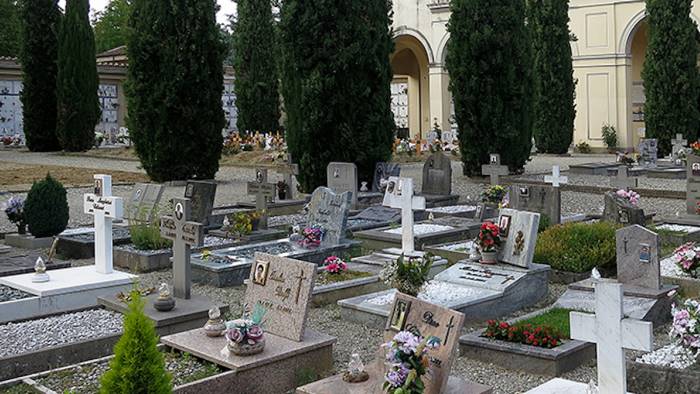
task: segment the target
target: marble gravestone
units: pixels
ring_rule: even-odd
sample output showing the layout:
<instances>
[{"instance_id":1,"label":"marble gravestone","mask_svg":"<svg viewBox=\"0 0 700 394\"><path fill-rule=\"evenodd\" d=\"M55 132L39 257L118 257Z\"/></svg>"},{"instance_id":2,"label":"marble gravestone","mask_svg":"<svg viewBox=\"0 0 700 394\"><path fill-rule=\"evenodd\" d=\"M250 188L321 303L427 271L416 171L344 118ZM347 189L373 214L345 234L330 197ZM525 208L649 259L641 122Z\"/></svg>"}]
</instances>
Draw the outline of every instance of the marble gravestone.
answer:
<instances>
[{"instance_id":1,"label":"marble gravestone","mask_svg":"<svg viewBox=\"0 0 700 394\"><path fill-rule=\"evenodd\" d=\"M643 167L648 168L654 168L657 166L658 154L658 139L642 139L639 144L639 150L640 154L639 158L639 162Z\"/></svg>"},{"instance_id":2,"label":"marble gravestone","mask_svg":"<svg viewBox=\"0 0 700 394\"><path fill-rule=\"evenodd\" d=\"M94 193L84 195L84 213L94 216L95 226L95 264L97 272L101 274L109 274L113 273L113 239L112 220L123 218L123 198L112 196L112 186L111 175L94 175Z\"/></svg>"},{"instance_id":3,"label":"marble gravestone","mask_svg":"<svg viewBox=\"0 0 700 394\"><path fill-rule=\"evenodd\" d=\"M267 310L264 319L266 332L295 341L302 342L304 335L307 315L313 288L315 282L316 268L315 264L263 253L256 253L254 263L251 268L250 277L246 289L244 304L249 310L258 304Z\"/></svg>"},{"instance_id":4,"label":"marble gravestone","mask_svg":"<svg viewBox=\"0 0 700 394\"><path fill-rule=\"evenodd\" d=\"M414 254L415 250L414 223L414 210L424 210L426 201L424 197L414 195L413 180L409 178L390 177L384 198L383 205L388 207L401 209L402 237L402 252L409 255Z\"/></svg>"},{"instance_id":5,"label":"marble gravestone","mask_svg":"<svg viewBox=\"0 0 700 394\"><path fill-rule=\"evenodd\" d=\"M451 160L443 152L439 151L432 154L426 161L423 167L423 180L421 194L428 195L451 195L452 191L452 173Z\"/></svg>"},{"instance_id":6,"label":"marble gravestone","mask_svg":"<svg viewBox=\"0 0 700 394\"><path fill-rule=\"evenodd\" d=\"M534 254L537 239L540 216L539 213L526 212L512 209L501 209L498 221L497 223L500 229L501 247L498 252L498 261L524 268L530 268Z\"/></svg>"},{"instance_id":7,"label":"marble gravestone","mask_svg":"<svg viewBox=\"0 0 700 394\"><path fill-rule=\"evenodd\" d=\"M700 156L693 154L689 154L687 157L687 175L686 198L686 210L688 215L695 219L700 220Z\"/></svg>"},{"instance_id":8,"label":"marble gravestone","mask_svg":"<svg viewBox=\"0 0 700 394\"><path fill-rule=\"evenodd\" d=\"M627 226L636 224L640 225L644 225L646 221L644 210L632 204L628 199L619 196L613 192L609 192L604 195L604 210L602 220L620 224Z\"/></svg>"},{"instance_id":9,"label":"marble gravestone","mask_svg":"<svg viewBox=\"0 0 700 394\"><path fill-rule=\"evenodd\" d=\"M173 241L173 280L174 284L173 293L174 297L189 300L191 297L191 266L190 264L191 246L200 246L204 240L203 231L203 225L197 222L191 221L190 201L187 199L177 199L173 199L174 207L173 216L165 216L161 217L160 229L162 237Z\"/></svg>"},{"instance_id":10,"label":"marble gravestone","mask_svg":"<svg viewBox=\"0 0 700 394\"><path fill-rule=\"evenodd\" d=\"M353 163L348 163L330 162L327 167L327 187L336 193L351 192L351 205L353 209L357 207L358 193L358 173L357 166Z\"/></svg>"},{"instance_id":11,"label":"marble gravestone","mask_svg":"<svg viewBox=\"0 0 700 394\"><path fill-rule=\"evenodd\" d=\"M307 221L307 226L321 226L324 230L324 234L322 242L322 246L338 245L345 236L348 214L351 202L351 192L346 192L338 194L325 187L319 187L313 193L309 205L309 211Z\"/></svg>"},{"instance_id":12,"label":"marble gravestone","mask_svg":"<svg viewBox=\"0 0 700 394\"><path fill-rule=\"evenodd\" d=\"M161 199L164 189L163 185L159 184L154 184L136 183L134 188L126 204L125 218L134 221L145 221L150 223L154 218L154 216L157 212L159 203Z\"/></svg>"},{"instance_id":13,"label":"marble gravestone","mask_svg":"<svg viewBox=\"0 0 700 394\"><path fill-rule=\"evenodd\" d=\"M200 223L206 227L209 223L209 217L213 209L217 186L216 182L210 181L195 181L191 180L187 182L185 190L184 197L190 200L191 204L191 220Z\"/></svg>"},{"instance_id":14,"label":"marble gravestone","mask_svg":"<svg viewBox=\"0 0 700 394\"><path fill-rule=\"evenodd\" d=\"M532 185L512 185L510 188L510 206L517 210L536 212L547 216L552 224L559 224L561 221L561 192L559 187Z\"/></svg>"},{"instance_id":15,"label":"marble gravestone","mask_svg":"<svg viewBox=\"0 0 700 394\"><path fill-rule=\"evenodd\" d=\"M371 191L374 192L379 192L384 193L386 186L386 182L388 182L389 177L396 177L400 176L401 168L399 164L393 163L382 162L378 162L375 167L373 183L372 182Z\"/></svg>"},{"instance_id":16,"label":"marble gravestone","mask_svg":"<svg viewBox=\"0 0 700 394\"><path fill-rule=\"evenodd\" d=\"M646 288L657 290L661 289L662 285L660 274L659 251L659 237L656 233L639 225L632 225L616 231L617 266L617 279L620 283L637 287Z\"/></svg>"},{"instance_id":17,"label":"marble gravestone","mask_svg":"<svg viewBox=\"0 0 700 394\"><path fill-rule=\"evenodd\" d=\"M255 181L247 183L247 194L255 196L255 208L261 215L259 221L259 228L265 230L268 226L268 201L274 201L275 193L275 185L268 182L268 173L266 169L256 169L256 176Z\"/></svg>"}]
</instances>

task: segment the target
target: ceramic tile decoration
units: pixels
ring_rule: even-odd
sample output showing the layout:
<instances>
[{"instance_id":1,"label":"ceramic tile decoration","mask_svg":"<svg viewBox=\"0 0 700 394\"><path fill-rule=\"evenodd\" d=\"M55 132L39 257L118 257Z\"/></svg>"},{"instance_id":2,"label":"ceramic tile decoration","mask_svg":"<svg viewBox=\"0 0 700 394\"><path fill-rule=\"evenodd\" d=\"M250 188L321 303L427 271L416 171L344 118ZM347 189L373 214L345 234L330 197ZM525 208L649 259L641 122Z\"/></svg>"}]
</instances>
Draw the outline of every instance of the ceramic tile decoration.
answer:
<instances>
[{"instance_id":1,"label":"ceramic tile decoration","mask_svg":"<svg viewBox=\"0 0 700 394\"><path fill-rule=\"evenodd\" d=\"M315 281L316 269L315 264L273 255L261 253L256 253L246 290L244 303L249 308L253 308L257 304L265 308L267 312L265 316L265 331L295 341L303 340L309 305Z\"/></svg>"},{"instance_id":2,"label":"ceramic tile decoration","mask_svg":"<svg viewBox=\"0 0 700 394\"><path fill-rule=\"evenodd\" d=\"M501 164L501 159L500 154L490 154L489 163L488 165L482 165L482 175L490 177L490 185L499 185L499 176L507 176L509 173L508 167Z\"/></svg>"},{"instance_id":3,"label":"ceramic tile decoration","mask_svg":"<svg viewBox=\"0 0 700 394\"><path fill-rule=\"evenodd\" d=\"M187 299L191 299L191 266L190 264L191 246L200 246L203 241L203 225L197 222L191 221L191 207L189 199L181 199L177 198L173 199L174 207L174 211L173 216L162 216L160 226L162 236L167 239L173 240L173 294L175 298Z\"/></svg>"},{"instance_id":4,"label":"ceramic tile decoration","mask_svg":"<svg viewBox=\"0 0 700 394\"><path fill-rule=\"evenodd\" d=\"M330 245L338 245L345 235L348 213L350 208L351 196L351 192L345 192L341 194L337 194L325 187L319 187L313 193L309 205L309 211L307 221L307 225L312 226L316 225L321 227L325 230L322 244L323 246Z\"/></svg>"},{"instance_id":5,"label":"ceramic tile decoration","mask_svg":"<svg viewBox=\"0 0 700 394\"><path fill-rule=\"evenodd\" d=\"M498 260L507 263L524 268L528 268L531 266L537 239L540 216L539 213L528 212L511 209L501 209L497 224L500 228L501 246L498 253Z\"/></svg>"},{"instance_id":6,"label":"ceramic tile decoration","mask_svg":"<svg viewBox=\"0 0 700 394\"><path fill-rule=\"evenodd\" d=\"M415 241L413 229L414 227L414 216L413 211L418 210L425 209L425 197L414 196L413 180L409 178L390 177L383 201L383 205L391 208L399 208L402 212L402 251L407 254L415 252Z\"/></svg>"},{"instance_id":7,"label":"ceramic tile decoration","mask_svg":"<svg viewBox=\"0 0 700 394\"><path fill-rule=\"evenodd\" d=\"M123 218L123 198L112 196L112 183L110 175L105 175L99 174L94 176L94 193L89 193L84 195L84 213L94 216L95 228L95 262L97 273L110 274L113 272L113 263L112 220Z\"/></svg>"},{"instance_id":8,"label":"ceramic tile decoration","mask_svg":"<svg viewBox=\"0 0 700 394\"><path fill-rule=\"evenodd\" d=\"M623 284L659 290L662 286L660 273L659 252L659 236L654 232L639 225L632 225L616 231L617 259L617 278L619 282Z\"/></svg>"},{"instance_id":9,"label":"ceramic tile decoration","mask_svg":"<svg viewBox=\"0 0 700 394\"><path fill-rule=\"evenodd\" d=\"M357 166L353 163L348 163L330 162L327 167L327 187L337 193L350 192L352 195L351 203L353 208L357 206L358 186L358 173Z\"/></svg>"},{"instance_id":10,"label":"ceramic tile decoration","mask_svg":"<svg viewBox=\"0 0 700 394\"><path fill-rule=\"evenodd\" d=\"M259 224L259 229L267 229L268 216L267 207L268 201L273 201L275 196L275 185L268 182L268 171L265 169L256 169L256 176L255 181L247 183L247 194L255 196L255 201L256 211L261 213Z\"/></svg>"},{"instance_id":11,"label":"ceramic tile decoration","mask_svg":"<svg viewBox=\"0 0 700 394\"><path fill-rule=\"evenodd\" d=\"M212 181L195 181L189 180L186 185L184 197L190 199L191 207L191 220L201 223L206 227L209 223L209 217L212 211L216 194L217 184Z\"/></svg>"},{"instance_id":12,"label":"ceramic tile decoration","mask_svg":"<svg viewBox=\"0 0 700 394\"><path fill-rule=\"evenodd\" d=\"M450 195L452 191L452 164L450 158L445 155L441 150L430 155L423 166L423 176L421 194L430 195Z\"/></svg>"}]
</instances>

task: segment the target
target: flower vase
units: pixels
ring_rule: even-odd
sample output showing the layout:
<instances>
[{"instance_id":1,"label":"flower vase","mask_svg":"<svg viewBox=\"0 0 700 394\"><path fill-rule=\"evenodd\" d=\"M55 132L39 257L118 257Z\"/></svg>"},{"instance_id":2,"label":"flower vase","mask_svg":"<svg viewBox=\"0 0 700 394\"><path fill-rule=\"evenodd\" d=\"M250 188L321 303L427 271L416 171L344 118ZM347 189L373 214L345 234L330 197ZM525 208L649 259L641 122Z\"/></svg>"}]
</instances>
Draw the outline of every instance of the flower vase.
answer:
<instances>
[{"instance_id":1,"label":"flower vase","mask_svg":"<svg viewBox=\"0 0 700 394\"><path fill-rule=\"evenodd\" d=\"M278 199L281 200L286 200L287 198L287 194L286 187L284 188L279 188L278 191Z\"/></svg>"},{"instance_id":2,"label":"flower vase","mask_svg":"<svg viewBox=\"0 0 700 394\"><path fill-rule=\"evenodd\" d=\"M259 230L260 223L260 219L259 218L257 219L252 219L251 222L251 231L255 231Z\"/></svg>"},{"instance_id":3,"label":"flower vase","mask_svg":"<svg viewBox=\"0 0 700 394\"><path fill-rule=\"evenodd\" d=\"M497 264L497 252L495 251L487 251L489 252L482 251L481 254L481 258L480 263L483 264L492 265Z\"/></svg>"},{"instance_id":4,"label":"flower vase","mask_svg":"<svg viewBox=\"0 0 700 394\"><path fill-rule=\"evenodd\" d=\"M27 227L26 223L22 222L18 224L17 223L17 228L18 234L23 235L25 235L27 232Z\"/></svg>"},{"instance_id":5,"label":"flower vase","mask_svg":"<svg viewBox=\"0 0 700 394\"><path fill-rule=\"evenodd\" d=\"M257 354L261 353L264 349L265 345L265 340L263 337L260 341L254 344L250 344L244 341L244 343L240 343L229 341L227 345L230 352L238 356L248 356Z\"/></svg>"}]
</instances>

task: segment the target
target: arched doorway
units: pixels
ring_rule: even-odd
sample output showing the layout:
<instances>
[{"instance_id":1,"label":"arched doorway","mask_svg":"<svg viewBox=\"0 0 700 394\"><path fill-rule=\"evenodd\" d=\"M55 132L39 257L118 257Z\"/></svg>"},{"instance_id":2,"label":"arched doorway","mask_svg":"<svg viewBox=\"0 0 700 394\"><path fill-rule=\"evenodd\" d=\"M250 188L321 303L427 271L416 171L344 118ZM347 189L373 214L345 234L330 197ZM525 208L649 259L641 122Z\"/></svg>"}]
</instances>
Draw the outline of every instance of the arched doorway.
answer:
<instances>
[{"instance_id":1,"label":"arched doorway","mask_svg":"<svg viewBox=\"0 0 700 394\"><path fill-rule=\"evenodd\" d=\"M628 50L627 54L630 58L631 67L628 82L628 87L630 94L628 109L631 104L631 127L629 131L632 135L628 136L628 140L632 147L637 147L640 140L645 132L644 107L646 100L642 75L648 44L648 24L646 20L642 20L638 24L629 39Z\"/></svg>"},{"instance_id":2,"label":"arched doorway","mask_svg":"<svg viewBox=\"0 0 700 394\"><path fill-rule=\"evenodd\" d=\"M403 137L410 137L423 136L431 129L430 118L429 60L426 49L415 37L408 35L400 35L395 38L395 50L391 57L391 64L393 73L392 90L392 106L399 135Z\"/></svg>"}]
</instances>

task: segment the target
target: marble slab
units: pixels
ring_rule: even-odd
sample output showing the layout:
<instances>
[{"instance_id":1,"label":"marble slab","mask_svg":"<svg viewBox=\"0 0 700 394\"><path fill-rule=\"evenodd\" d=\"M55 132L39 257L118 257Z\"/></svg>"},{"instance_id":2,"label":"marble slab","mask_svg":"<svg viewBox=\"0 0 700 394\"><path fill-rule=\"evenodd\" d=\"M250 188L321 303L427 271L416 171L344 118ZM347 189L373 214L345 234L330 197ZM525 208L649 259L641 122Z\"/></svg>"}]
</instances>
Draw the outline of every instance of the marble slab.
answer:
<instances>
[{"instance_id":1,"label":"marble slab","mask_svg":"<svg viewBox=\"0 0 700 394\"><path fill-rule=\"evenodd\" d=\"M527 270L516 267L506 267L505 265L495 266L487 266L477 263L468 263L462 262L454 265L437 275L435 279L464 286L487 289L502 292L509 287L514 285L527 275Z\"/></svg>"},{"instance_id":2,"label":"marble slab","mask_svg":"<svg viewBox=\"0 0 700 394\"><path fill-rule=\"evenodd\" d=\"M531 266L537 240L540 215L539 213L535 213L510 209L501 209L497 224L500 226L501 247L498 252L498 261L505 262L520 267L527 268Z\"/></svg>"},{"instance_id":3,"label":"marble slab","mask_svg":"<svg viewBox=\"0 0 700 394\"><path fill-rule=\"evenodd\" d=\"M75 267L48 271L50 278L50 282L38 283L32 282L33 273L4 277L0 278L0 284L15 288L40 297L54 296L69 293L73 293L102 288L133 284L138 278L138 276L118 271L108 274L102 274L97 272L94 265Z\"/></svg>"},{"instance_id":4,"label":"marble slab","mask_svg":"<svg viewBox=\"0 0 700 394\"><path fill-rule=\"evenodd\" d=\"M588 384L581 383L559 378L555 378L542 385L528 391L524 394L589 394Z\"/></svg>"}]
</instances>

